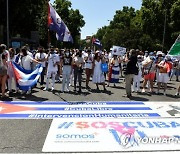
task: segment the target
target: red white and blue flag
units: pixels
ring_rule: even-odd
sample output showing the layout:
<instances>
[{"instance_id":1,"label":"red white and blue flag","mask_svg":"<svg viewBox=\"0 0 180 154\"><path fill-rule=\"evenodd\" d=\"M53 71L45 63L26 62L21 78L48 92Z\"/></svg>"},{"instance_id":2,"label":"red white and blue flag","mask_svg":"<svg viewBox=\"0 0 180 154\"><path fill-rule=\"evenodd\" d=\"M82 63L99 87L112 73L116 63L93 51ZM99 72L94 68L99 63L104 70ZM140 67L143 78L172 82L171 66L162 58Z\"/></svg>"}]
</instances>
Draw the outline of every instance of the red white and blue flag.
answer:
<instances>
[{"instance_id":1,"label":"red white and blue flag","mask_svg":"<svg viewBox=\"0 0 180 154\"><path fill-rule=\"evenodd\" d=\"M27 91L31 88L36 85L39 78L43 69L42 65L40 64L36 66L35 70L31 70L33 71L23 69L22 67L17 64L13 62L11 64L13 69L16 80L17 87L21 90L26 91Z\"/></svg>"},{"instance_id":2,"label":"red white and blue flag","mask_svg":"<svg viewBox=\"0 0 180 154\"><path fill-rule=\"evenodd\" d=\"M99 40L95 38L93 38L92 41L93 44L99 46L97 47L102 47L102 45L100 41L101 40Z\"/></svg>"},{"instance_id":3,"label":"red white and blue flag","mask_svg":"<svg viewBox=\"0 0 180 154\"><path fill-rule=\"evenodd\" d=\"M73 44L73 39L68 28L63 21L56 11L49 2L48 17L48 25L50 29L51 30L55 32L56 32L56 36L57 40L61 41L62 42L72 42Z\"/></svg>"}]
</instances>

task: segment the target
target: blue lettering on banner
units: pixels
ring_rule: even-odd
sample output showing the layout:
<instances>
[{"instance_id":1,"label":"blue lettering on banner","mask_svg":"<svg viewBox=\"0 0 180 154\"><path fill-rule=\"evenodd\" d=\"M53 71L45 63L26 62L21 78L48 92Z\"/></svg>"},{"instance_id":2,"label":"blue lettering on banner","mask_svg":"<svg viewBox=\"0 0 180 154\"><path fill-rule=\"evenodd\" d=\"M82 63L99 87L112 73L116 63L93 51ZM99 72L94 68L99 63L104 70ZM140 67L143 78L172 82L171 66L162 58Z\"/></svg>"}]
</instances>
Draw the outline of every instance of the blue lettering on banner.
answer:
<instances>
[{"instance_id":1,"label":"blue lettering on banner","mask_svg":"<svg viewBox=\"0 0 180 154\"><path fill-rule=\"evenodd\" d=\"M96 137L92 134L57 134L56 137L58 139L92 139Z\"/></svg>"},{"instance_id":2,"label":"blue lettering on banner","mask_svg":"<svg viewBox=\"0 0 180 154\"><path fill-rule=\"evenodd\" d=\"M0 118L21 118L38 119L44 119L61 118L118 118L127 117L125 118L130 117L160 117L160 115L156 113L96 113L92 114L0 114Z\"/></svg>"},{"instance_id":3,"label":"blue lettering on banner","mask_svg":"<svg viewBox=\"0 0 180 154\"><path fill-rule=\"evenodd\" d=\"M79 101L75 102L34 102L30 101L32 102L15 101L13 103L13 101L11 102L4 102L9 104L24 105L28 105L26 104L31 105L146 105L142 102L137 102L139 101L131 102L117 102L113 101L111 102L112 101L105 102L107 101L100 102L102 101L97 102L99 101L95 102L77 102Z\"/></svg>"},{"instance_id":4,"label":"blue lettering on banner","mask_svg":"<svg viewBox=\"0 0 180 154\"><path fill-rule=\"evenodd\" d=\"M41 108L36 108L36 110L44 110L53 111L51 110L56 111L95 111L110 110L152 110L151 108L147 107L115 107L117 108L111 107L65 107L61 108L55 107L57 108L53 107L49 108L43 107Z\"/></svg>"}]
</instances>

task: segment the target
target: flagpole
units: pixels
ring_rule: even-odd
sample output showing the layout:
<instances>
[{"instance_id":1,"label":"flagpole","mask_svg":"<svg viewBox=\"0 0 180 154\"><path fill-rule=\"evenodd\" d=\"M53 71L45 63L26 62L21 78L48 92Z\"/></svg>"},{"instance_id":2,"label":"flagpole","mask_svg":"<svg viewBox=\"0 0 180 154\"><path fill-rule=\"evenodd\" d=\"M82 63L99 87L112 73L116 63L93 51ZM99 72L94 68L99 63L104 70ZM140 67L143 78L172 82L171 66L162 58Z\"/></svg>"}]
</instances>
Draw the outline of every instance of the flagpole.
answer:
<instances>
[{"instance_id":1,"label":"flagpole","mask_svg":"<svg viewBox=\"0 0 180 154\"><path fill-rule=\"evenodd\" d=\"M47 17L48 21L47 19L48 31L48 48L50 48L51 40L50 36L49 23L48 25L49 17L49 1L51 0L47 0L48 6L48 19Z\"/></svg>"},{"instance_id":2,"label":"flagpole","mask_svg":"<svg viewBox=\"0 0 180 154\"><path fill-rule=\"evenodd\" d=\"M6 9L7 13L7 48L9 48L9 0L5 1L7 2L7 9L6 7L7 11Z\"/></svg>"}]
</instances>

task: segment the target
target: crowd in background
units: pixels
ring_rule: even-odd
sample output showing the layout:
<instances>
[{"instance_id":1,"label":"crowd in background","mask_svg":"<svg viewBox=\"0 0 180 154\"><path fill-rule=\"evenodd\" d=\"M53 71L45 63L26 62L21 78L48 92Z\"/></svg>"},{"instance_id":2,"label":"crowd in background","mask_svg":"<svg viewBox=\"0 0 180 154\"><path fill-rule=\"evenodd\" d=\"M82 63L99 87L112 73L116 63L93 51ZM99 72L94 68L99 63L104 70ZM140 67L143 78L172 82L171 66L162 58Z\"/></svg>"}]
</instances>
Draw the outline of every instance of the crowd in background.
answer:
<instances>
[{"instance_id":1,"label":"crowd in background","mask_svg":"<svg viewBox=\"0 0 180 154\"><path fill-rule=\"evenodd\" d=\"M160 92L161 86L163 86L163 94L166 95L167 85L168 81L171 80L174 75L176 76L176 81L179 82L180 68L180 63L179 59L173 58L164 54L160 51L155 51L151 52L132 49L128 51L123 55L118 55L110 51L105 50L100 50L94 51L89 48L85 48L84 50L74 49L59 49L52 46L48 49L44 49L44 48L40 46L35 50L30 50L28 44L20 49L19 48L15 49L11 48L7 49L6 45L2 44L0 46L0 81L2 97L8 97L6 93L10 95L13 93L12 88L12 84L14 84L15 90L18 93L24 93L31 94L31 88L27 91L20 91L17 86L15 77L11 62L14 62L19 65L26 70L33 70L37 64L41 64L43 68L39 82L42 90L46 91L49 90L54 91L55 87L54 88L55 82L62 82L62 87L56 90L63 92L69 92L70 88L69 87L73 85L75 93L82 93L82 78L85 77L86 81L86 90L92 90L88 83L92 80L96 87L98 91L101 84L105 92L111 83L115 87L119 81L120 77L125 77L125 86L127 97L131 97L133 92L138 92L145 93L149 88L149 92L159 94ZM179 87L175 95L180 95L180 87ZM154 89L155 84L158 87L156 91ZM83 71L86 74L83 77Z\"/></svg>"}]
</instances>

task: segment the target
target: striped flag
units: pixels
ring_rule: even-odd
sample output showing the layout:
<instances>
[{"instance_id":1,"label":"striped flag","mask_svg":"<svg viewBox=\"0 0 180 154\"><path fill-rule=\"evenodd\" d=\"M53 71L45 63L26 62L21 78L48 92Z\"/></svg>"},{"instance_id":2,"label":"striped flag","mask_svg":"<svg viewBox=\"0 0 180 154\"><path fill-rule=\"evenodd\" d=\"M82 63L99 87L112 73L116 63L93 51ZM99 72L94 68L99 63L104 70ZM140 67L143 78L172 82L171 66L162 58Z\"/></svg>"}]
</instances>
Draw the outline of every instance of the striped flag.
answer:
<instances>
[{"instance_id":1,"label":"striped flag","mask_svg":"<svg viewBox=\"0 0 180 154\"><path fill-rule=\"evenodd\" d=\"M16 80L17 87L21 90L26 91L27 91L31 88L36 84L37 84L37 82L40 76L43 69L42 65L40 64L34 69L36 70L31 71L23 69L22 67L17 64L13 62L11 64L14 71L15 76Z\"/></svg>"},{"instance_id":2,"label":"striped flag","mask_svg":"<svg viewBox=\"0 0 180 154\"><path fill-rule=\"evenodd\" d=\"M48 17L48 25L50 29L51 30L55 32L56 32L56 36L57 40L61 41L62 42L72 42L73 44L73 40L72 37L68 28L63 21L56 11L49 2Z\"/></svg>"},{"instance_id":3,"label":"striped flag","mask_svg":"<svg viewBox=\"0 0 180 154\"><path fill-rule=\"evenodd\" d=\"M149 107L149 106L142 102L111 102L107 101L103 102L30 102L26 101L26 102L17 101L15 102L0 102L0 109L4 109L0 111L0 119L3 118L15 118L36 119L43 119L64 118L129 118L127 117L136 118L159 117L161 116L154 110Z\"/></svg>"},{"instance_id":4,"label":"striped flag","mask_svg":"<svg viewBox=\"0 0 180 154\"><path fill-rule=\"evenodd\" d=\"M100 41L100 40L93 38L92 41L93 44L99 46L97 47L102 47L102 45Z\"/></svg>"}]
</instances>

